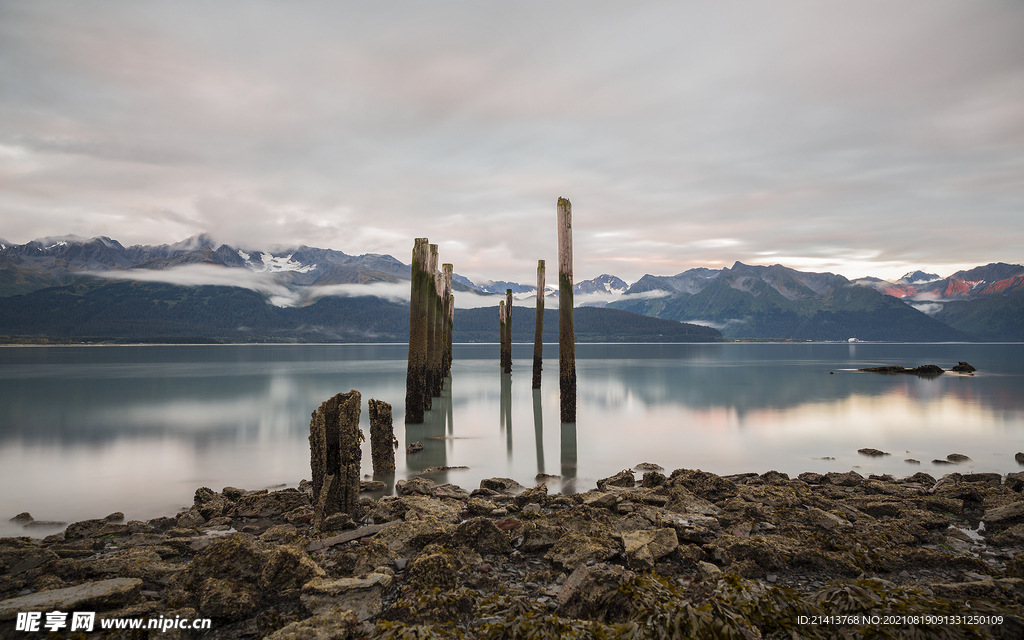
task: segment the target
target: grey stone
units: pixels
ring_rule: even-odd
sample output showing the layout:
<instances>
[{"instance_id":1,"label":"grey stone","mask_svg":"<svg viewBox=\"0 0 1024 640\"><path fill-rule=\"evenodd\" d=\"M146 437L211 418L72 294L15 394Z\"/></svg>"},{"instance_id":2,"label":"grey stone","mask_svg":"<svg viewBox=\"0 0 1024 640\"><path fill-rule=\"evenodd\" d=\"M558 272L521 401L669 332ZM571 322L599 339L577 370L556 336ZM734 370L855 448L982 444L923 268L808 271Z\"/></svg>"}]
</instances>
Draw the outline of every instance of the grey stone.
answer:
<instances>
[{"instance_id":1,"label":"grey stone","mask_svg":"<svg viewBox=\"0 0 1024 640\"><path fill-rule=\"evenodd\" d=\"M343 578L332 580L321 578L316 578L306 583L302 588L301 601L306 610L315 615L322 616L336 610L351 610L360 622L380 613L383 607L383 594L392 583L393 577L382 573L369 573L363 578Z\"/></svg>"},{"instance_id":2,"label":"grey stone","mask_svg":"<svg viewBox=\"0 0 1024 640\"><path fill-rule=\"evenodd\" d=\"M668 527L654 530L647 530L629 531L622 534L625 555L629 566L634 569L652 569L657 560L669 554L679 546L676 530Z\"/></svg>"},{"instance_id":3,"label":"grey stone","mask_svg":"<svg viewBox=\"0 0 1024 640\"><path fill-rule=\"evenodd\" d=\"M30 611L77 610L86 610L103 611L123 606L135 600L139 595L143 581L136 578L116 578L88 583L76 586L40 592L0 601L0 621L7 621L15 619L18 612Z\"/></svg>"}]
</instances>

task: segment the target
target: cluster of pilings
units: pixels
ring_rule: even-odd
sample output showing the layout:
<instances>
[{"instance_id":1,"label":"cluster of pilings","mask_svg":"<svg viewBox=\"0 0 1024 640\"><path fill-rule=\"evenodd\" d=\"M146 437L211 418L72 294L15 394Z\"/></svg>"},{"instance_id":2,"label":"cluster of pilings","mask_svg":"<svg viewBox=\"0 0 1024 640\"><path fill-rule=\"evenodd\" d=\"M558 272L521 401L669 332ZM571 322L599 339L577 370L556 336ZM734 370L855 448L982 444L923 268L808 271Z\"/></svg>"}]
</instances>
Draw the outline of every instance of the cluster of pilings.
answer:
<instances>
[{"instance_id":1,"label":"cluster of pilings","mask_svg":"<svg viewBox=\"0 0 1024 640\"><path fill-rule=\"evenodd\" d=\"M442 270L438 272L438 245L429 243L428 238L416 238L412 254L409 341L405 420L407 424L423 424L425 411L431 409L432 399L441 395L445 378L449 375L452 357L452 331L454 311L454 296L452 292L453 265L449 264L442 265Z\"/></svg>"},{"instance_id":2,"label":"cluster of pilings","mask_svg":"<svg viewBox=\"0 0 1024 640\"><path fill-rule=\"evenodd\" d=\"M358 503L362 454L361 443L365 438L359 427L361 408L361 394L356 389L346 393L340 393L325 401L311 415L309 440L311 456L310 460L314 508L313 523L317 529L334 528L326 522L336 514L355 515ZM394 437L391 405L385 402L370 398L369 407L372 464L375 477L393 475L395 471Z\"/></svg>"}]
</instances>

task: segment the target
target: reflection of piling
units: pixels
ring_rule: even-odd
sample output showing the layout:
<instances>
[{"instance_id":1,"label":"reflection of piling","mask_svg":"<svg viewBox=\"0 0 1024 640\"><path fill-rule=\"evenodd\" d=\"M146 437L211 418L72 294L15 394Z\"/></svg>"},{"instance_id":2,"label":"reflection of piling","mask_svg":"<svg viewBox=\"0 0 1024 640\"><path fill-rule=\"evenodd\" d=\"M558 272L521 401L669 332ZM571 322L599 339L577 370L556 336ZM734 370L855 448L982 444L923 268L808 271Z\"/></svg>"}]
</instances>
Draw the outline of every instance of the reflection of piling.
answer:
<instances>
[{"instance_id":1,"label":"reflection of piling","mask_svg":"<svg viewBox=\"0 0 1024 640\"><path fill-rule=\"evenodd\" d=\"M559 198L557 204L557 222L559 285L559 378L560 400L560 418L562 423L576 423L576 390L577 386L575 360L575 347L573 309L572 235L571 204L568 199Z\"/></svg>"},{"instance_id":2,"label":"reflection of piling","mask_svg":"<svg viewBox=\"0 0 1024 640\"><path fill-rule=\"evenodd\" d=\"M426 386L428 298L432 285L432 278L428 269L428 238L416 238L412 254L409 341L405 422L416 424L423 423L425 409L424 400Z\"/></svg>"},{"instance_id":3,"label":"reflection of piling","mask_svg":"<svg viewBox=\"0 0 1024 640\"><path fill-rule=\"evenodd\" d=\"M394 436L392 412L392 408L389 403L371 398L368 402L368 411L370 423L371 455L373 472L374 476L394 474L395 470Z\"/></svg>"},{"instance_id":4,"label":"reflection of piling","mask_svg":"<svg viewBox=\"0 0 1024 640\"><path fill-rule=\"evenodd\" d=\"M500 421L501 429L506 432L507 450L507 456L510 461L512 457L513 440L512 437L512 408L511 395L512 379L510 374L502 374L500 384L501 393L500 396Z\"/></svg>"},{"instance_id":5,"label":"reflection of piling","mask_svg":"<svg viewBox=\"0 0 1024 640\"><path fill-rule=\"evenodd\" d=\"M429 244L428 269L429 279L427 283L427 341L425 371L424 405L427 410L432 409L432 399L436 385L436 353L438 345L438 303L437 286L438 244Z\"/></svg>"},{"instance_id":6,"label":"reflection of piling","mask_svg":"<svg viewBox=\"0 0 1024 640\"><path fill-rule=\"evenodd\" d=\"M361 457L360 442L363 437L358 425L360 410L361 394L353 389L348 394L340 393L325 401L311 416L309 440L310 444L314 510L314 526L319 529L327 517L336 513L354 514L358 503Z\"/></svg>"},{"instance_id":7,"label":"reflection of piling","mask_svg":"<svg viewBox=\"0 0 1024 640\"><path fill-rule=\"evenodd\" d=\"M541 389L543 342L543 326L544 304L545 280L545 260L538 260L537 275L537 295L536 312L535 335L533 359L533 368L532 389Z\"/></svg>"},{"instance_id":8,"label":"reflection of piling","mask_svg":"<svg viewBox=\"0 0 1024 640\"><path fill-rule=\"evenodd\" d=\"M533 389L533 408L535 427L535 441L538 475L545 473L544 464L543 427L543 420L541 398L541 391L538 389Z\"/></svg>"},{"instance_id":9,"label":"reflection of piling","mask_svg":"<svg viewBox=\"0 0 1024 640\"><path fill-rule=\"evenodd\" d=\"M450 369L452 350L452 339L453 299L452 290L453 264L447 263L442 266L442 292L441 299L442 321L442 338L440 368L442 382L450 373Z\"/></svg>"},{"instance_id":10,"label":"reflection of piling","mask_svg":"<svg viewBox=\"0 0 1024 640\"><path fill-rule=\"evenodd\" d=\"M577 475L577 443L576 424L562 422L560 429L560 454L562 485L562 493L567 495L575 492L575 479Z\"/></svg>"}]
</instances>

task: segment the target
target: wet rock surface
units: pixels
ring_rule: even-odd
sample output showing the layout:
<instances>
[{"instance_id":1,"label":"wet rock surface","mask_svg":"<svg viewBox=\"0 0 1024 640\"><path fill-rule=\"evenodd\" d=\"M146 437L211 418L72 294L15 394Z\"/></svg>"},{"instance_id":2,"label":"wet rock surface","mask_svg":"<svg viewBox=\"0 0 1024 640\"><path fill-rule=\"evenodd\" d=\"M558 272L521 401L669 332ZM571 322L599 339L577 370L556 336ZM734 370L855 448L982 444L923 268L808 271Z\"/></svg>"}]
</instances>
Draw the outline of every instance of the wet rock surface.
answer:
<instances>
[{"instance_id":1,"label":"wet rock surface","mask_svg":"<svg viewBox=\"0 0 1024 640\"><path fill-rule=\"evenodd\" d=\"M725 476L680 468L667 476L651 468L638 485L632 470L604 479L601 489L573 495L549 494L543 483L529 490L508 478L488 478L474 491L415 479L403 483L399 496L360 499L337 529L315 530L309 485L280 491L196 490L193 506L175 518L123 522L116 518L86 520L44 539L0 538L0 638L37 636L13 630L13 619L20 611L96 610L100 615L149 618L183 616L212 618L212 630L168 637L259 638L639 638L686 637L786 638L882 637L1021 638L1024 629L1024 474L952 473L938 479L922 472L904 479L855 473L803 474L794 479L777 472ZM886 616L978 616L971 624L883 622ZM798 616L862 616L856 625L799 623Z\"/></svg>"}]
</instances>

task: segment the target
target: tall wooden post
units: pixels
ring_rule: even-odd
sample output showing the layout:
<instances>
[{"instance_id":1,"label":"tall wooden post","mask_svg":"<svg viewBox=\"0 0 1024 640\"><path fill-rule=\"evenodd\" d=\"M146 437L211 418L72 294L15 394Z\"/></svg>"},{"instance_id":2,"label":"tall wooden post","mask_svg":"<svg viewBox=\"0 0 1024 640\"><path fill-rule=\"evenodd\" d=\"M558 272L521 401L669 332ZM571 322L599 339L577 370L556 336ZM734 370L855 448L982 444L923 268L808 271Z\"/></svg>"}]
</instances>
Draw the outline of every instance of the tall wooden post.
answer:
<instances>
[{"instance_id":1,"label":"tall wooden post","mask_svg":"<svg viewBox=\"0 0 1024 640\"><path fill-rule=\"evenodd\" d=\"M499 302L499 333L500 367L503 373L507 373L506 344L507 313L505 299Z\"/></svg>"},{"instance_id":2,"label":"tall wooden post","mask_svg":"<svg viewBox=\"0 0 1024 640\"><path fill-rule=\"evenodd\" d=\"M545 300L544 301L545 287L545 260L538 260L537 275L537 295L534 350L533 357L533 368L532 389L541 389L542 369L543 343L543 320Z\"/></svg>"},{"instance_id":3,"label":"tall wooden post","mask_svg":"<svg viewBox=\"0 0 1024 640\"><path fill-rule=\"evenodd\" d=\"M452 292L453 264L445 263L442 267L442 325L443 331L441 361L441 380L446 379L450 372L450 368L452 349L452 311L453 299Z\"/></svg>"},{"instance_id":4,"label":"tall wooden post","mask_svg":"<svg viewBox=\"0 0 1024 640\"><path fill-rule=\"evenodd\" d=\"M405 407L405 423L410 424L423 424L425 410L424 399L426 384L426 372L428 301L432 279L428 270L429 262L429 240L425 238L416 238L414 244L411 267L411 285L407 391Z\"/></svg>"},{"instance_id":5,"label":"tall wooden post","mask_svg":"<svg viewBox=\"0 0 1024 640\"><path fill-rule=\"evenodd\" d=\"M446 377L450 376L453 357L453 334L454 322L455 294L449 295L449 301L447 309L447 318L448 324L446 353L445 370Z\"/></svg>"},{"instance_id":6,"label":"tall wooden post","mask_svg":"<svg viewBox=\"0 0 1024 640\"><path fill-rule=\"evenodd\" d=\"M506 289L505 319L504 329L505 333L504 348L504 373L512 373L512 314L513 300L512 289Z\"/></svg>"},{"instance_id":7,"label":"tall wooden post","mask_svg":"<svg viewBox=\"0 0 1024 640\"><path fill-rule=\"evenodd\" d=\"M576 423L577 383L575 361L575 345L573 309L572 232L571 204L569 200L560 197L557 202L557 235L559 278L559 363L560 417L562 423Z\"/></svg>"},{"instance_id":8,"label":"tall wooden post","mask_svg":"<svg viewBox=\"0 0 1024 640\"><path fill-rule=\"evenodd\" d=\"M322 529L325 519L336 513L355 514L358 502L361 459L360 441L363 437L358 426L360 411L361 394L356 389L346 393L340 393L322 403L311 416L309 441L310 445L314 511L313 524L316 529Z\"/></svg>"},{"instance_id":9,"label":"tall wooden post","mask_svg":"<svg viewBox=\"0 0 1024 640\"><path fill-rule=\"evenodd\" d=\"M437 307L437 280L436 276L438 263L438 244L429 244L428 277L426 281L427 292L427 341L425 369L424 405L427 410L432 409L432 399L435 386L435 378L436 372L434 368L435 354L437 347L437 322L438 318Z\"/></svg>"}]
</instances>

